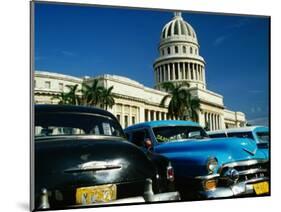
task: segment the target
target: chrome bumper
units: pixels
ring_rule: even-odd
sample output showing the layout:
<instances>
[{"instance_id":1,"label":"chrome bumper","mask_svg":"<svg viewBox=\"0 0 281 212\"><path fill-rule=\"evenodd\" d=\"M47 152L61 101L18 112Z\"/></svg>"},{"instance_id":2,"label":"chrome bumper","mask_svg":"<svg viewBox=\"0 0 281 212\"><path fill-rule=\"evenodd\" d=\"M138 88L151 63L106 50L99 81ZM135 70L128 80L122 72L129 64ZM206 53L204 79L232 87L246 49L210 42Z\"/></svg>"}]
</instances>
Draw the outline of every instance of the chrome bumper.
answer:
<instances>
[{"instance_id":1,"label":"chrome bumper","mask_svg":"<svg viewBox=\"0 0 281 212\"><path fill-rule=\"evenodd\" d=\"M138 203L152 202L169 201L174 201L181 200L179 192L165 192L167 193L154 194L148 199L142 196L133 197L129 198L120 199L105 203L97 203L93 204L93 206L98 205L118 204Z\"/></svg>"},{"instance_id":2,"label":"chrome bumper","mask_svg":"<svg viewBox=\"0 0 281 212\"><path fill-rule=\"evenodd\" d=\"M217 187L216 189L207 191L200 191L199 193L201 197L208 199L217 198L221 198L234 197L248 195L255 194L254 188L253 184L255 183L267 181L267 183L269 179L267 178L258 178L258 179L241 182L228 187Z\"/></svg>"},{"instance_id":3,"label":"chrome bumper","mask_svg":"<svg viewBox=\"0 0 281 212\"><path fill-rule=\"evenodd\" d=\"M74 208L76 207L91 206L104 205L134 203L156 202L162 201L164 202L181 200L179 192L175 191L176 192L168 192L164 193L154 194L152 188L152 180L150 179L146 179L145 187L143 196L139 196L133 197L114 200L114 201L89 204L85 205L72 205L68 207ZM52 209L52 207L49 203L48 197L48 193L47 189L42 189L41 197L40 200L40 204L38 208L39 209Z\"/></svg>"}]
</instances>

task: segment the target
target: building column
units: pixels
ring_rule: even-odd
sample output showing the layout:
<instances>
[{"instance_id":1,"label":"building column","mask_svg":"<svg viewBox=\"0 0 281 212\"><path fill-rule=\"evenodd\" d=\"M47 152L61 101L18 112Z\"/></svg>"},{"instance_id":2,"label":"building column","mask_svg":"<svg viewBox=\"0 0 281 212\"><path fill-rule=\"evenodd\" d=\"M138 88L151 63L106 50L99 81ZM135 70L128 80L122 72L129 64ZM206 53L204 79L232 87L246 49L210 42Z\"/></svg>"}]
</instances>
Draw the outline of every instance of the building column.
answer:
<instances>
[{"instance_id":1,"label":"building column","mask_svg":"<svg viewBox=\"0 0 281 212\"><path fill-rule=\"evenodd\" d=\"M212 127L211 118L211 114L208 112L207 116L208 118L209 129L210 131Z\"/></svg>"},{"instance_id":2,"label":"building column","mask_svg":"<svg viewBox=\"0 0 281 212\"><path fill-rule=\"evenodd\" d=\"M193 79L196 80L196 74L195 71L196 73L195 69L195 65L196 64L192 63L192 69L193 75Z\"/></svg>"},{"instance_id":3,"label":"building column","mask_svg":"<svg viewBox=\"0 0 281 212\"><path fill-rule=\"evenodd\" d=\"M195 64L196 74L196 79L198 82L199 78L198 67L198 64Z\"/></svg>"},{"instance_id":4,"label":"building column","mask_svg":"<svg viewBox=\"0 0 281 212\"><path fill-rule=\"evenodd\" d=\"M195 111L197 112L198 116L198 123L202 126L204 127L205 123L204 114L203 112L200 112L200 110Z\"/></svg>"},{"instance_id":5,"label":"building column","mask_svg":"<svg viewBox=\"0 0 281 212\"><path fill-rule=\"evenodd\" d=\"M136 121L140 122L144 122L145 120L145 111L144 107L140 106L140 108L139 106L137 112L138 120Z\"/></svg>"},{"instance_id":6,"label":"building column","mask_svg":"<svg viewBox=\"0 0 281 212\"><path fill-rule=\"evenodd\" d=\"M212 120L213 130L215 130L215 114L212 114Z\"/></svg>"},{"instance_id":7,"label":"building column","mask_svg":"<svg viewBox=\"0 0 281 212\"><path fill-rule=\"evenodd\" d=\"M213 117L214 129L212 130L216 130L216 115L217 114L213 113Z\"/></svg>"},{"instance_id":8,"label":"building column","mask_svg":"<svg viewBox=\"0 0 281 212\"><path fill-rule=\"evenodd\" d=\"M190 63L190 72L191 80L194 80L194 76L193 63Z\"/></svg>"},{"instance_id":9,"label":"building column","mask_svg":"<svg viewBox=\"0 0 281 212\"><path fill-rule=\"evenodd\" d=\"M201 81L203 82L204 81L203 78L203 67L204 66L200 65L201 73Z\"/></svg>"},{"instance_id":10,"label":"building column","mask_svg":"<svg viewBox=\"0 0 281 212\"><path fill-rule=\"evenodd\" d=\"M177 63L178 69L178 80L182 79L181 75L182 77L182 75L180 67L180 62Z\"/></svg>"},{"instance_id":11,"label":"building column","mask_svg":"<svg viewBox=\"0 0 281 212\"><path fill-rule=\"evenodd\" d=\"M182 63L183 67L183 79L186 80L186 63L184 62Z\"/></svg>"},{"instance_id":12,"label":"building column","mask_svg":"<svg viewBox=\"0 0 281 212\"><path fill-rule=\"evenodd\" d=\"M163 81L163 77L162 66L159 66L159 70L160 76L159 76L161 84Z\"/></svg>"},{"instance_id":13,"label":"building column","mask_svg":"<svg viewBox=\"0 0 281 212\"><path fill-rule=\"evenodd\" d=\"M167 66L167 71L168 75L167 73L168 80L167 78L168 82L170 79L170 63L168 63Z\"/></svg>"},{"instance_id":14,"label":"building column","mask_svg":"<svg viewBox=\"0 0 281 212\"><path fill-rule=\"evenodd\" d=\"M165 80L165 68L164 70L165 66L163 64L162 66L162 82L166 81Z\"/></svg>"},{"instance_id":15,"label":"building column","mask_svg":"<svg viewBox=\"0 0 281 212\"><path fill-rule=\"evenodd\" d=\"M167 81L168 80L167 77L167 66L168 65L164 64L164 80Z\"/></svg>"},{"instance_id":16,"label":"building column","mask_svg":"<svg viewBox=\"0 0 281 212\"><path fill-rule=\"evenodd\" d=\"M205 124L204 124L206 128L208 125L208 116L207 112L204 112Z\"/></svg>"},{"instance_id":17,"label":"building column","mask_svg":"<svg viewBox=\"0 0 281 212\"><path fill-rule=\"evenodd\" d=\"M190 80L190 66L188 62L186 63L187 65L187 79Z\"/></svg>"},{"instance_id":18,"label":"building column","mask_svg":"<svg viewBox=\"0 0 281 212\"><path fill-rule=\"evenodd\" d=\"M199 63L198 65L198 69L199 77L199 81L203 81L201 79L202 76L201 71L201 67Z\"/></svg>"},{"instance_id":19,"label":"building column","mask_svg":"<svg viewBox=\"0 0 281 212\"><path fill-rule=\"evenodd\" d=\"M206 83L206 78L205 67L203 65L202 69L203 73L203 81L205 85Z\"/></svg>"},{"instance_id":20,"label":"building column","mask_svg":"<svg viewBox=\"0 0 281 212\"><path fill-rule=\"evenodd\" d=\"M148 121L152 120L150 118L150 110L146 109L147 111L147 121Z\"/></svg>"},{"instance_id":21,"label":"building column","mask_svg":"<svg viewBox=\"0 0 281 212\"><path fill-rule=\"evenodd\" d=\"M220 129L219 128L218 115L217 113L216 115L216 130Z\"/></svg>"},{"instance_id":22,"label":"building column","mask_svg":"<svg viewBox=\"0 0 281 212\"><path fill-rule=\"evenodd\" d=\"M220 114L218 114L217 117L218 129L222 128L220 126Z\"/></svg>"},{"instance_id":23,"label":"building column","mask_svg":"<svg viewBox=\"0 0 281 212\"><path fill-rule=\"evenodd\" d=\"M177 79L174 77L176 77L175 72L175 63L172 63L172 71L173 75L172 73L173 77L173 80Z\"/></svg>"},{"instance_id":24,"label":"building column","mask_svg":"<svg viewBox=\"0 0 281 212\"><path fill-rule=\"evenodd\" d=\"M210 118L211 126L211 130L214 130L214 124L213 119L213 115L214 114L210 113Z\"/></svg>"}]
</instances>

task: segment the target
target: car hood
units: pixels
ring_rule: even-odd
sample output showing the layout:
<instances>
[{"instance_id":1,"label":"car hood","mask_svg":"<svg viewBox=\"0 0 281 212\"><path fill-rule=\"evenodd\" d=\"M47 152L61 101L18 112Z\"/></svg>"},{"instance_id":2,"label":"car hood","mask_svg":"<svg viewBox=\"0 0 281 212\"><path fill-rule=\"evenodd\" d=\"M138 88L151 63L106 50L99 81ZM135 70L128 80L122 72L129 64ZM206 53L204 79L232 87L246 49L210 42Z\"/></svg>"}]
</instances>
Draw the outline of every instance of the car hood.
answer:
<instances>
[{"instance_id":1,"label":"car hood","mask_svg":"<svg viewBox=\"0 0 281 212\"><path fill-rule=\"evenodd\" d=\"M192 140L190 139L164 143L157 145L154 149L155 152L162 154L167 157L171 160L175 169L177 175L186 175L187 167L190 172L190 175L196 176L197 175L204 175L208 174L206 167L207 161L209 157L215 157L218 161L219 167L224 164L236 161L240 161L254 159L266 159L266 154L258 149L256 144L253 140L249 139L233 138L218 138L214 139L198 139Z\"/></svg>"},{"instance_id":2,"label":"car hood","mask_svg":"<svg viewBox=\"0 0 281 212\"><path fill-rule=\"evenodd\" d=\"M151 162L143 152L134 145L126 141L108 139L104 138L103 139L95 138L95 139L79 137L67 137L48 140L48 139L35 142L35 175L36 187L39 188L43 186L49 188L55 188L67 186L86 186L102 184L127 182L141 180L155 176L154 168Z\"/></svg>"}]
</instances>

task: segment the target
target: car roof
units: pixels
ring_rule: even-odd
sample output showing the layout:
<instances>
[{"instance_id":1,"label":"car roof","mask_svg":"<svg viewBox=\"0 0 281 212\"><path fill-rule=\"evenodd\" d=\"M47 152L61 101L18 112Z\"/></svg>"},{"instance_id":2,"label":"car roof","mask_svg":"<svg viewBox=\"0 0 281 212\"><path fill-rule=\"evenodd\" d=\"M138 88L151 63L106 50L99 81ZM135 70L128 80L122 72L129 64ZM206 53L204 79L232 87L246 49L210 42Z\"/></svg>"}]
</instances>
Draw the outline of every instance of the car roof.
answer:
<instances>
[{"instance_id":1,"label":"car roof","mask_svg":"<svg viewBox=\"0 0 281 212\"><path fill-rule=\"evenodd\" d=\"M248 126L250 127L231 128L220 130L210 131L206 132L210 135L215 134L226 133L243 132L247 132L254 131L258 130L258 131L262 130L264 131L268 131L268 127L262 126Z\"/></svg>"},{"instance_id":2,"label":"car roof","mask_svg":"<svg viewBox=\"0 0 281 212\"><path fill-rule=\"evenodd\" d=\"M196 126L200 127L200 125L198 123L190 121L174 120L163 120L159 121L154 121L144 122L133 125L130 126L125 129L125 131L128 130L132 130L144 127L153 127L170 126Z\"/></svg>"},{"instance_id":3,"label":"car roof","mask_svg":"<svg viewBox=\"0 0 281 212\"><path fill-rule=\"evenodd\" d=\"M35 106L35 113L40 112L71 112L86 113L90 113L97 114L105 116L108 116L115 120L116 119L114 115L109 112L105 110L101 109L91 106L84 106L68 105L64 105L46 104L38 104L36 105Z\"/></svg>"}]
</instances>

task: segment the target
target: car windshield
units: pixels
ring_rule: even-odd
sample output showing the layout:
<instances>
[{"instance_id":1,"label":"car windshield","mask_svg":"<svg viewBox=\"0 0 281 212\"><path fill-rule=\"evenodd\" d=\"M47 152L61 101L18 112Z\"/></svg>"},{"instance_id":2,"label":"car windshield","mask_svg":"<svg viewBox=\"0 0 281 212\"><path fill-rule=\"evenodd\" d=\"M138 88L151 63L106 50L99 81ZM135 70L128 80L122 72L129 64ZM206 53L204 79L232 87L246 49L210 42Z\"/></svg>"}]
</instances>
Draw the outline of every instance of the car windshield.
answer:
<instances>
[{"instance_id":1,"label":"car windshield","mask_svg":"<svg viewBox=\"0 0 281 212\"><path fill-rule=\"evenodd\" d=\"M269 132L258 132L256 133L258 138L259 143L269 143Z\"/></svg>"},{"instance_id":2,"label":"car windshield","mask_svg":"<svg viewBox=\"0 0 281 212\"><path fill-rule=\"evenodd\" d=\"M186 139L200 139L208 137L208 136L204 130L200 127L192 126L165 126L163 127L157 127L153 128L153 131L156 138L158 142L163 143L161 142L166 142L179 140Z\"/></svg>"},{"instance_id":3,"label":"car windshield","mask_svg":"<svg viewBox=\"0 0 281 212\"><path fill-rule=\"evenodd\" d=\"M38 137L48 136L71 135L95 135L112 136L125 137L122 129L118 123L110 117L97 114L85 113L58 112L37 112L35 115L35 136Z\"/></svg>"}]
</instances>

